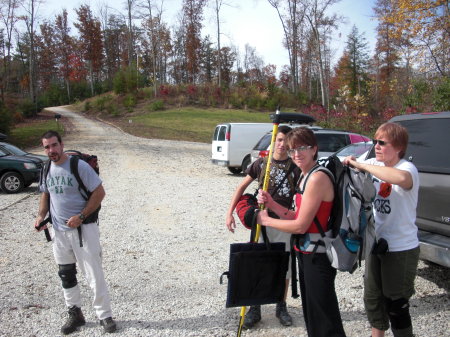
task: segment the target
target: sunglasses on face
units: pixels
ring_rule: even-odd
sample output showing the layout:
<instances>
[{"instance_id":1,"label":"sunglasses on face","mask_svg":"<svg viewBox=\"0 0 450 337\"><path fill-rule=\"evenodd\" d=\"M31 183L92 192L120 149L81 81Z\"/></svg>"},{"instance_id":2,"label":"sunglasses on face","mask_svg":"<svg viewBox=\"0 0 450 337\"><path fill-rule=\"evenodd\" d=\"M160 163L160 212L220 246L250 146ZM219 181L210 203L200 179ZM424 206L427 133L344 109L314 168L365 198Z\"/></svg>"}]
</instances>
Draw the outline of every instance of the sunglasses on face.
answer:
<instances>
[{"instance_id":1,"label":"sunglasses on face","mask_svg":"<svg viewBox=\"0 0 450 337\"><path fill-rule=\"evenodd\" d=\"M294 149L291 149L287 150L287 153L289 157L291 157L295 155L295 153L299 153L307 150L312 148L312 146L301 146Z\"/></svg>"},{"instance_id":2,"label":"sunglasses on face","mask_svg":"<svg viewBox=\"0 0 450 337\"><path fill-rule=\"evenodd\" d=\"M384 146L388 144L389 144L389 142L381 140L373 139L373 143L374 145L379 144L380 146Z\"/></svg>"}]
</instances>

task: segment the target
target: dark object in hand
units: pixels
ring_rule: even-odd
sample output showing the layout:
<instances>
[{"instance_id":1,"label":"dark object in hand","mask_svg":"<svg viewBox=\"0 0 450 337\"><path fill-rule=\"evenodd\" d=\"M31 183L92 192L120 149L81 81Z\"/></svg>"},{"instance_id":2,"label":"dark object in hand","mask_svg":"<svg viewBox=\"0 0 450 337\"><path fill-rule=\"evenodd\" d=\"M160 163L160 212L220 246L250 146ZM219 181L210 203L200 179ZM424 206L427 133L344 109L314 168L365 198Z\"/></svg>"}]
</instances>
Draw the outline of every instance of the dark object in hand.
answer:
<instances>
[{"instance_id":1,"label":"dark object in hand","mask_svg":"<svg viewBox=\"0 0 450 337\"><path fill-rule=\"evenodd\" d=\"M380 238L374 245L372 250L372 254L381 255L383 255L387 253L389 249L388 244L388 243L385 238Z\"/></svg>"},{"instance_id":2,"label":"dark object in hand","mask_svg":"<svg viewBox=\"0 0 450 337\"><path fill-rule=\"evenodd\" d=\"M38 231L42 229L41 228L48 224L50 221L50 217L48 217L48 218L39 223L39 225L34 227L38 230Z\"/></svg>"}]
</instances>

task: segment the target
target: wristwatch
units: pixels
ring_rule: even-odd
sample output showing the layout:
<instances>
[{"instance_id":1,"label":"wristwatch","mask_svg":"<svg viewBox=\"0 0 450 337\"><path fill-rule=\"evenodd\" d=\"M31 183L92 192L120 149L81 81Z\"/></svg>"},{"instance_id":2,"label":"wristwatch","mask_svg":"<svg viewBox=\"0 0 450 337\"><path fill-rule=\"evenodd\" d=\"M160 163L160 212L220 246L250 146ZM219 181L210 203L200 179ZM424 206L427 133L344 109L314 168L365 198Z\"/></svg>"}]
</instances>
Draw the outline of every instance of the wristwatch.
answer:
<instances>
[{"instance_id":1,"label":"wristwatch","mask_svg":"<svg viewBox=\"0 0 450 337\"><path fill-rule=\"evenodd\" d=\"M86 219L85 215L82 213L79 214L79 219L83 221Z\"/></svg>"}]
</instances>

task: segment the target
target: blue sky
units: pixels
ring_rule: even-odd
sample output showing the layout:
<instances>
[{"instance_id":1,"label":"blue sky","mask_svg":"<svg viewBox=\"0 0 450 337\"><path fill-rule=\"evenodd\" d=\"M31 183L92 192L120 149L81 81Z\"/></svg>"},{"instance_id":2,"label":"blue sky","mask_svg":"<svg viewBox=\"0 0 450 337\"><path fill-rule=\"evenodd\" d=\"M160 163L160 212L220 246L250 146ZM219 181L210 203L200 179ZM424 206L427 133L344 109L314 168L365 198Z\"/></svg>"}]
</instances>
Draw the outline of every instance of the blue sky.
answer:
<instances>
[{"instance_id":1,"label":"blue sky","mask_svg":"<svg viewBox=\"0 0 450 337\"><path fill-rule=\"evenodd\" d=\"M282 65L289 63L287 50L282 46L283 34L282 26L275 9L265 0L226 0L226 2L236 4L232 7L224 6L221 13L222 46L232 44L238 45L243 56L245 43L248 43L257 50L258 54L263 58L266 64L270 63L277 65L277 71L281 70ZM334 52L333 63L337 61L341 55L352 26L357 25L359 32L364 32L372 54L375 44L376 29L377 21L372 19L375 0L342 0L331 7L331 11L347 18L346 24L340 24L333 37L332 48ZM62 11L65 7L70 13L69 19L73 22L76 18L72 10L84 3L89 3L95 13L101 4L107 0L87 0L83 1L75 0L48 0L40 7L40 16L51 18ZM176 22L177 15L181 9L182 0L164 0L164 7L163 20L171 25ZM211 8L206 8L204 15L204 24L203 35L210 34L215 42L216 31L214 14ZM125 0L108 0L108 5L125 14ZM76 29L72 29L72 33L76 33Z\"/></svg>"}]
</instances>

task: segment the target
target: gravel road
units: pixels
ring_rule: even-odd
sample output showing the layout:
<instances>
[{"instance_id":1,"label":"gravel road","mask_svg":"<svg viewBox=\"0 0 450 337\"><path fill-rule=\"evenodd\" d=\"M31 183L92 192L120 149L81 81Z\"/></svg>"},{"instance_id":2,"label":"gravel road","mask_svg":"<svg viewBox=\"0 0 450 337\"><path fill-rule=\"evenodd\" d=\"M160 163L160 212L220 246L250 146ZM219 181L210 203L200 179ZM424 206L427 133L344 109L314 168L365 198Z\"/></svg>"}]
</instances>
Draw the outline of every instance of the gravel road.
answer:
<instances>
[{"instance_id":1,"label":"gravel road","mask_svg":"<svg viewBox=\"0 0 450 337\"><path fill-rule=\"evenodd\" d=\"M243 176L230 175L226 169L210 164L210 144L145 139L132 136L106 124L88 119L60 107L51 109L71 118L74 128L64 139L66 149L77 149L98 155L101 173L107 195L102 205L100 225L105 271L112 299L114 317L118 323L119 329L115 336L236 336L239 308L225 309L226 285L219 285L219 275L228 269L229 243L247 241L249 232L241 226L234 235L228 232L224 224L225 214L231 194ZM38 204L37 188L35 184L14 196L0 193L0 336L57 336L66 314L60 284L50 245L46 242L43 234L33 232L32 227ZM416 286L417 292L410 302L416 336L450 336L450 277L448 269L420 261ZM362 269L352 274L338 273L336 284L346 335L357 337L370 335L362 300ZM299 300L288 298L288 304L294 319L294 326L287 328L281 327L274 315L274 305L263 306L263 320L256 329L244 332L241 336L306 336ZM92 310L90 290L83 278L79 275L84 300L83 309L88 323L72 336L104 336ZM41 149L29 149L37 153L42 153Z\"/></svg>"}]
</instances>

